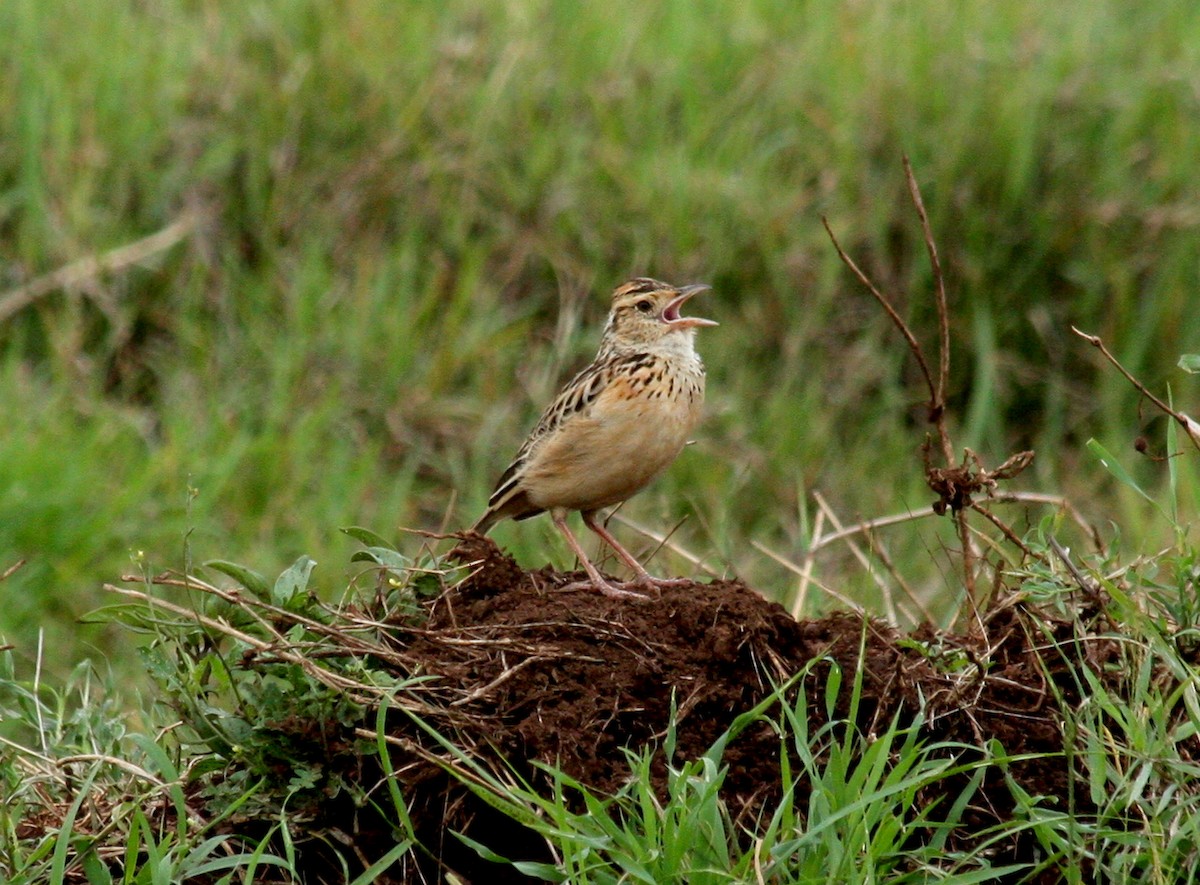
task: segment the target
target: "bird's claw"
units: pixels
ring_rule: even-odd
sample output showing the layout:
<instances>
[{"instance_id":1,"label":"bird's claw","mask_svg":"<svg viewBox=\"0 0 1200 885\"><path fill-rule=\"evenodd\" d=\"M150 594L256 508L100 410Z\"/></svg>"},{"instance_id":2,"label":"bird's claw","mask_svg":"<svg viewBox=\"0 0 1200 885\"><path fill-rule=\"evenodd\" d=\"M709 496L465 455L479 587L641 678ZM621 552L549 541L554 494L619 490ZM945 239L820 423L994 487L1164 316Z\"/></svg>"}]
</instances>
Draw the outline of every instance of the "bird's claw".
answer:
<instances>
[{"instance_id":1,"label":"bird's claw","mask_svg":"<svg viewBox=\"0 0 1200 885\"><path fill-rule=\"evenodd\" d=\"M683 578L658 578L645 573L636 577L628 583L636 586L643 587L653 588L657 590L692 586L694 581Z\"/></svg>"},{"instance_id":2,"label":"bird's claw","mask_svg":"<svg viewBox=\"0 0 1200 885\"><path fill-rule=\"evenodd\" d=\"M628 599L628 598L645 599L645 595L634 590L624 589L624 585L619 585L605 580L595 581L589 579L571 583L559 588L564 591L590 590L597 591L611 598Z\"/></svg>"}]
</instances>

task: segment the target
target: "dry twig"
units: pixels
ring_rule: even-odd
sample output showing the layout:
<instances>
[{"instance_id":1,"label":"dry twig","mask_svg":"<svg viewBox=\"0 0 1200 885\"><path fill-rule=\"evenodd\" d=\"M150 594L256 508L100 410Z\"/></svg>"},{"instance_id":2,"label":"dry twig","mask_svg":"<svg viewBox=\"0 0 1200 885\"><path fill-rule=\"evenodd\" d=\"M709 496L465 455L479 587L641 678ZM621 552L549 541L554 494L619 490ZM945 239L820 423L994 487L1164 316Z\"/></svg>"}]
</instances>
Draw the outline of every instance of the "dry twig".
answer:
<instances>
[{"instance_id":1,"label":"dry twig","mask_svg":"<svg viewBox=\"0 0 1200 885\"><path fill-rule=\"evenodd\" d=\"M936 412L936 419L932 419L937 427L947 464L953 459L953 449L944 422L940 420L945 407L945 391L950 369L950 347L949 314L944 279L935 242L921 194L909 158L905 155L902 160L910 196L919 217L934 279L939 329L939 369L936 389L930 404L931 412Z\"/></svg>"},{"instance_id":2,"label":"dry twig","mask_svg":"<svg viewBox=\"0 0 1200 885\"><path fill-rule=\"evenodd\" d=\"M926 483L939 496L932 509L939 515L950 512L955 520L962 552L964 580L968 598L976 601L976 562L983 556L975 545L967 520L967 510L972 509L981 513L1026 555L1032 553L1005 523L974 500L973 496L982 493L992 496L998 481L1014 478L1032 462L1033 452L1016 453L994 470L987 470L975 453L965 449L962 461L956 464L953 445L946 422L945 393L950 367L949 311L944 276L928 217L910 161L904 156L903 162L909 194L919 218L934 280L939 332L938 374L935 380L921 344L891 302L845 252L825 219L823 223L841 260L870 292L903 336L928 388L927 420L933 425L945 466L934 466L931 455L932 442L928 437L923 447Z\"/></svg>"},{"instance_id":3,"label":"dry twig","mask_svg":"<svg viewBox=\"0 0 1200 885\"><path fill-rule=\"evenodd\" d=\"M1143 396L1152 402L1156 407L1179 423L1194 446L1200 449L1200 424L1185 414L1174 409L1154 394L1122 365L1106 346L1100 337L1086 333L1072 325L1072 331L1099 350L1102 354L1139 392Z\"/></svg>"},{"instance_id":4,"label":"dry twig","mask_svg":"<svg viewBox=\"0 0 1200 885\"><path fill-rule=\"evenodd\" d=\"M107 273L113 273L142 262L153 256L169 249L193 233L200 224L201 217L189 211L156 233L112 250L80 259L42 276L33 279L7 292L0 296L0 324L51 292L66 288L73 288Z\"/></svg>"}]
</instances>

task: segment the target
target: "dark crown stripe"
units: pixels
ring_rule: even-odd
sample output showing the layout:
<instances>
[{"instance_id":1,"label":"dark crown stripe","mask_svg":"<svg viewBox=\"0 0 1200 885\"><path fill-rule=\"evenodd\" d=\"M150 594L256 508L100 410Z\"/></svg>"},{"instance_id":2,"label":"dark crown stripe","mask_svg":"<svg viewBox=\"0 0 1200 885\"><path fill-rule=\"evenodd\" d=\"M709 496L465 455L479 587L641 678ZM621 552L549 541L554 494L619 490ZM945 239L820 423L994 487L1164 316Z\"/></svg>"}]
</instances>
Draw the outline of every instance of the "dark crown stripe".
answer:
<instances>
[{"instance_id":1,"label":"dark crown stripe","mask_svg":"<svg viewBox=\"0 0 1200 885\"><path fill-rule=\"evenodd\" d=\"M653 292L672 288L667 284L651 278L641 277L630 280L622 285L618 291L622 294L637 294Z\"/></svg>"}]
</instances>

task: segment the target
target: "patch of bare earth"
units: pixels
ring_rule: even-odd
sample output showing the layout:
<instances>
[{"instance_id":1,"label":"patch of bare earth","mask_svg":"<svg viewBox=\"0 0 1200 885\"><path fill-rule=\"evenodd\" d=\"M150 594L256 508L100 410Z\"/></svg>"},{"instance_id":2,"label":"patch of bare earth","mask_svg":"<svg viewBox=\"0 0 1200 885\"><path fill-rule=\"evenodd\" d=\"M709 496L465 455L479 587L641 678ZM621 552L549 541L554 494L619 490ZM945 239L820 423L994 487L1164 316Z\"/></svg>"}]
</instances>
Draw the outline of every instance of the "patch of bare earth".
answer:
<instances>
[{"instance_id":1,"label":"patch of bare earth","mask_svg":"<svg viewBox=\"0 0 1200 885\"><path fill-rule=\"evenodd\" d=\"M923 708L925 742L952 741L979 748L996 739L1009 754L1033 757L1010 765L1008 774L1031 794L1058 798L1060 807L1088 813L1086 790L1072 789L1072 771L1064 751L1059 704L1080 700L1074 672L1082 662L1100 674L1119 658L1116 642L1082 633L1078 622L1055 622L1010 597L1000 599L967 635L947 635L926 629L906 638L883 623L846 613L800 622L737 580L697 583L632 600L615 600L590 590L562 589L582 575L523 570L489 540L466 534L454 555L474 565L472 577L429 604L428 620L418 628L396 624L390 639L414 672L436 676L426 719L484 760L506 760L533 783L545 782L529 761L553 764L598 792L613 793L629 774L624 749L663 741L674 700L677 710L677 758L686 760L703 754L735 719L795 673L811 668L796 690L806 692L812 733L824 720L831 661L845 674L834 717L846 717L853 675L863 667L856 726L865 734L885 728L894 717L910 723ZM447 868L474 882L528 881L509 868L484 861L448 833L462 831L513 859L549 859L541 839L501 815L448 776L423 753L400 751L393 763L405 785L418 835L431 853L379 882L438 881ZM780 737L766 722L749 728L728 747L723 760L728 769L723 796L735 818L747 823L781 799ZM968 846L974 833L1011 816L1013 797L1000 772L992 768L971 804L956 847ZM355 811L354 842L366 859L380 855L397 838L392 828ZM392 735L437 750L410 720L398 716L388 724ZM1031 860L1035 848L1018 840L997 847L994 862ZM327 823L347 830L349 810L330 803ZM802 780L791 786L802 812L809 785ZM949 779L936 786L953 801L961 784ZM665 788L665 765L659 752L656 775ZM965 678L952 661L975 663Z\"/></svg>"}]
</instances>

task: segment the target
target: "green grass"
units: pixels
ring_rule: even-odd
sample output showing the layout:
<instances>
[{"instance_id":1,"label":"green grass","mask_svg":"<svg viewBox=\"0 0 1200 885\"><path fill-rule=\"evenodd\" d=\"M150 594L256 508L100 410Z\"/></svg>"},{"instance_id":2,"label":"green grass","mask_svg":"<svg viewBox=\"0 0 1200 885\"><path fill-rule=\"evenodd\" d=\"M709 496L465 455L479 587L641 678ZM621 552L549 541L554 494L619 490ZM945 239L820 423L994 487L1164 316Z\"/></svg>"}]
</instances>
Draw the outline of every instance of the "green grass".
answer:
<instances>
[{"instance_id":1,"label":"green grass","mask_svg":"<svg viewBox=\"0 0 1200 885\"><path fill-rule=\"evenodd\" d=\"M758 0L733 7L680 2L589 7L531 0L503 5L358 3L345 8L305 0L222 9L174 1L134 7L14 0L0 8L0 276L9 286L157 231L187 211L205 219L194 236L144 263L51 293L0 323L0 568L23 556L30 562L8 581L0 629L28 660L38 625L54 634L59 672L114 637L69 626L140 550L155 570L219 556L281 568L302 552L316 557L323 586L338 587L349 548L338 526L460 528L477 515L495 478L560 379L592 354L608 288L633 272L714 284L700 309L723 323L700 341L710 369L710 417L679 464L625 511L661 531L688 517L676 538L715 567L786 597L793 578L750 546L752 539L793 558L803 555L818 488L846 521L928 504L914 451L922 435L909 357L884 318L838 263L820 225L821 214L921 331L932 330L930 277L899 163L907 151L920 178L950 282L956 352L952 399L963 442L994 464L1021 445L1039 449L1023 487L1070 494L1099 523L1116 516L1150 546L1161 536L1138 499L1099 481L1081 442L1093 435L1121 453L1139 431L1135 396L1067 330L1072 322L1102 335L1147 383L1191 394L1172 362L1200 337L1191 300L1199 284L1192 179L1200 154L1195 84L1200 13L1182 1L1147 12L1118 4L870 4L836 8ZM937 553L953 536L943 527L889 549L936 607L951 583ZM532 523L496 531L527 562L567 557L549 526ZM878 594L867 580L848 575L841 590L873 606ZM1162 482L1164 467L1143 461L1131 468L1149 488ZM656 566L675 572L695 569L666 552Z\"/></svg>"},{"instance_id":2,"label":"green grass","mask_svg":"<svg viewBox=\"0 0 1200 885\"><path fill-rule=\"evenodd\" d=\"M1192 674L1178 636L1196 635L1194 557L1185 541L1196 512L1196 459L1147 460L1131 444L1144 433L1159 456L1183 446L1068 326L1100 334L1139 379L1193 412L1195 379L1174 367L1200 341L1197 170L1200 166L1200 6L1180 0L1143 8L1112 0L823 4L752 0L736 4L511 2L243 4L5 0L0 6L0 566L28 562L1 584L3 734L31 751L0 753L0 844L11 881L56 881L75 857L95 882L107 881L91 845L98 825L120 834L132 882L170 882L220 868L235 882L294 863L260 841L234 844L206 825L162 827L144 809L183 801L175 777L186 760L159 709L133 701L128 686L148 678L126 631L76 620L110 599L98 588L124 571L151 573L222 557L275 575L306 553L319 562L312 584L328 594L345 586L354 541L337 528L365 524L392 540L401 528L465 527L478 515L495 478L560 380L592 355L609 287L635 272L714 285L695 305L722 325L702 335L711 413L680 462L622 512L674 538L709 564L789 601L799 580L754 543L799 562L813 539L819 490L845 522L929 505L916 451L924 433L915 374L904 344L834 256L820 217L932 343L931 277L899 162L907 152L920 180L950 287L955 355L950 393L956 437L994 465L1020 447L1039 452L1017 488L1066 495L1117 543L1092 575L1117 599L1134 691L1120 696L1081 671L1091 701L1070 718L1086 777L1078 785L1101 809L1086 822L1026 794L1015 826L1039 842L1046 865L1075 876L1171 882L1196 873L1195 763L1175 752L1200 717L1191 681L1163 690L1151 662ZM629 789L581 818L568 807L581 793L563 780L561 795L504 794L504 801L538 819L576 881L746 880L765 862L784 882L896 869L963 882L986 880L986 850L938 859L904 853L907 834L935 832L960 806L923 818L910 796L944 773L944 760L897 726L875 737L804 733L801 710L764 711L803 760L815 799L762 821L758 854L742 853L718 797L720 752L679 765L666 805L646 785L647 757L633 754ZM938 617L957 611L960 579L947 520L878 533L891 561ZM150 235L190 212L202 220L185 241L132 266L57 288L10 314L7 294L37 276ZM840 544L821 554L818 577L874 612L884 607L876 584ZM495 530L526 565L569 559L551 527L541 520ZM46 794L62 798L64 832L17 838ZM664 549L653 568L694 575L685 558ZM1094 437L1124 470L1106 469L1085 442ZM1045 514L1005 511L1022 534ZM1047 576L1024 576L1033 590L1063 591ZM113 677L97 678L83 658L105 659ZM69 782L48 761L76 755ZM112 807L85 807L88 795L120 798ZM810 612L838 605L813 589ZM248 782L231 804L261 801ZM404 797L388 800L403 833ZM824 825L797 830L798 811Z\"/></svg>"},{"instance_id":3,"label":"green grass","mask_svg":"<svg viewBox=\"0 0 1200 885\"><path fill-rule=\"evenodd\" d=\"M1033 609L1025 620L1043 662L1069 661L1079 700L1048 694L1044 715L1062 718L1074 793L1032 794L1009 770L1033 757L1012 754L996 741L930 741L923 705L907 722L883 721L863 731L864 675L820 658L734 721L705 754L693 760L677 755L674 723L657 746L627 749L628 779L614 796L600 796L561 771L536 764L543 786L529 786L525 766L466 751L424 719L463 687L422 693L424 677L400 678L391 631L371 629L406 593L419 592L430 573L393 560L388 604L374 611L370 586L339 616L307 593L305 565L261 586L256 578L243 583L293 618L264 619L269 609L192 591L196 607L233 625L219 630L179 616L165 593L125 607L119 619L156 640L143 658L165 704L145 703L133 714L117 705L122 693L84 664L58 687L24 682L9 652L0 655L0 715L21 734L0 747L0 867L13 883L64 882L83 873L87 882L170 883L203 876L220 882L297 881L297 869L313 870L314 834L304 828L312 801L345 803L380 833L375 814L390 822L396 842L384 849L373 843L353 858L336 838L328 840L347 882L364 883L419 851L398 760L431 759L491 806L539 835L553 860L519 860L460 832L447 833L483 857L551 882L841 883L1067 881L1189 882L1199 870L1200 813L1194 745L1200 716L1194 675L1197 625L1195 551L1184 546L1154 560L1081 562L1079 578L1056 561L1033 562L1011 578ZM727 771L724 752L741 734L766 728L779 737L780 801L735 821L720 793ZM1061 647L1048 623L1078 616L1081 579L1108 593L1104 634L1082 630ZM998 797L980 788L998 775L1013 797L1012 815L983 830L972 821ZM343 727L369 722L374 705L374 741L358 747L359 765L348 771L333 758L351 753ZM1088 644L1117 642L1123 650L1116 667L1088 663ZM229 665L254 647L274 658L255 666ZM655 765L666 770L666 792L655 789ZM361 779L377 757L384 778ZM295 848L306 840L304 864Z\"/></svg>"},{"instance_id":4,"label":"green grass","mask_svg":"<svg viewBox=\"0 0 1200 885\"><path fill-rule=\"evenodd\" d=\"M0 711L8 724L22 725L22 737L34 741L28 748L7 740L0 751L0 782L5 786L0 810L0 870L11 885L73 881L82 873L90 883L113 883L112 864L126 866L124 882L164 885L234 870L253 881L255 870L290 867L287 860L266 852L266 839L248 848L220 829L226 817L236 814L246 800L231 804L226 812L200 824L189 811L175 745L169 754L113 699L131 700L109 679L101 679L86 665L81 665L58 687L28 684L16 679L11 652L0 657ZM169 806L176 823L170 827L158 810ZM139 711L142 723L157 720L150 707ZM46 803L50 795L60 804Z\"/></svg>"},{"instance_id":5,"label":"green grass","mask_svg":"<svg viewBox=\"0 0 1200 885\"><path fill-rule=\"evenodd\" d=\"M654 752L630 753L630 782L614 797L604 800L559 771L552 771L553 790L540 792L496 783L496 791L512 804L512 812L544 837L558 861L554 864L514 863L470 838L459 836L486 858L509 863L549 881L578 883L659 882L731 883L752 881L807 882L925 881L932 872L965 884L972 876L954 872L954 859L947 856L946 840L974 795L985 765L956 766L953 759L964 747L922 744L918 737L921 721L902 729L894 722L868 740L843 720L832 720L811 734L802 693L796 706L776 695L740 717L703 757L680 764L668 762L668 786L665 801L654 791L651 770ZM785 790L783 801L750 826L755 838L749 851L719 794L726 772L722 759L723 749L745 729L766 721L781 734L781 757L794 753L799 765L784 772L811 787L807 800L798 805L794 792ZM978 771L945 814L919 805L918 794L946 777ZM1019 871L1019 867L997 868L977 857L966 864L996 876ZM674 759L674 733L670 730L662 751L668 761ZM915 839L926 843L914 849Z\"/></svg>"}]
</instances>

